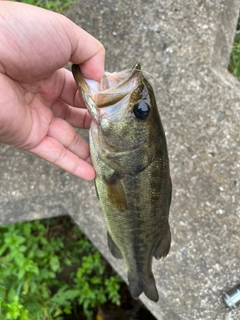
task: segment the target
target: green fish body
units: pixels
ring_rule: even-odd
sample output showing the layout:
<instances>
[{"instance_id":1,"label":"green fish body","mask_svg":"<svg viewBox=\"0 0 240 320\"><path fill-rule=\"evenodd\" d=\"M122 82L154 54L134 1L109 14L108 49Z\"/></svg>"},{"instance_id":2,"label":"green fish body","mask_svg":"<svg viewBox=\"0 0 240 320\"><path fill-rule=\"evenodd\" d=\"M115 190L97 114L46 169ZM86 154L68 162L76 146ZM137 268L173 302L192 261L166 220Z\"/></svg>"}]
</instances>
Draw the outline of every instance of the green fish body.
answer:
<instances>
[{"instance_id":1,"label":"green fish body","mask_svg":"<svg viewBox=\"0 0 240 320\"><path fill-rule=\"evenodd\" d=\"M95 184L107 224L109 249L115 258L124 258L128 269L129 290L134 298L138 298L143 291L149 299L157 302L159 298L152 270L152 257L159 259L166 256L170 250L171 236L168 220L171 197L171 183L166 138L160 118L152 87L143 75L139 63L131 71L127 70L118 73L106 74L98 85L97 89L91 89L91 83L88 84L81 74L78 66L73 65L73 74L91 115L93 119L90 131L90 150L94 168L96 172Z\"/></svg>"}]
</instances>

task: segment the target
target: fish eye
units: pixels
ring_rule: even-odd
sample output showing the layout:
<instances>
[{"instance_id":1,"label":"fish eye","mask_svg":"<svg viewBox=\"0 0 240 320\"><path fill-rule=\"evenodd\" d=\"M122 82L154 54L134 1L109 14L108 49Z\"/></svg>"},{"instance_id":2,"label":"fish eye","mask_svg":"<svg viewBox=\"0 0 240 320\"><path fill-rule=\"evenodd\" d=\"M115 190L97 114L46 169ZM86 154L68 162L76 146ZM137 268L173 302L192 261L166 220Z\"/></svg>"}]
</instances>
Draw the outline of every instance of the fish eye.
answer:
<instances>
[{"instance_id":1,"label":"fish eye","mask_svg":"<svg viewBox=\"0 0 240 320\"><path fill-rule=\"evenodd\" d=\"M137 118L141 120L144 120L148 115L150 111L150 106L146 103L142 101L141 101L137 103L136 103L134 107L134 113L136 117Z\"/></svg>"}]
</instances>

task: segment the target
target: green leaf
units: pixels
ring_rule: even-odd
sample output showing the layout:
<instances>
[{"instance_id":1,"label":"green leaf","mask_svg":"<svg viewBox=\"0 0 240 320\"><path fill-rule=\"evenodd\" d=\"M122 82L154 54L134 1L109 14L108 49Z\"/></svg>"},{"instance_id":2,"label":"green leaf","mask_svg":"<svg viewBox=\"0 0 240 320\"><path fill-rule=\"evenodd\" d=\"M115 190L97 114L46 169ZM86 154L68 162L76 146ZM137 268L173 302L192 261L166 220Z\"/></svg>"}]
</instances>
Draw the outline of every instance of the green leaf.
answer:
<instances>
[{"instance_id":1,"label":"green leaf","mask_svg":"<svg viewBox=\"0 0 240 320\"><path fill-rule=\"evenodd\" d=\"M7 301L11 302L19 300L18 299L18 297L16 295L16 290L15 292L14 288L10 288L7 294Z\"/></svg>"},{"instance_id":2,"label":"green leaf","mask_svg":"<svg viewBox=\"0 0 240 320\"><path fill-rule=\"evenodd\" d=\"M57 256L52 256L54 257L51 257L50 261L50 265L53 271L55 271L55 272L59 270L60 268L60 264L59 260Z\"/></svg>"},{"instance_id":3,"label":"green leaf","mask_svg":"<svg viewBox=\"0 0 240 320\"><path fill-rule=\"evenodd\" d=\"M79 290L74 289L70 289L65 291L59 290L51 299L51 301L56 303L62 306L64 306L69 305L69 301L71 301L78 297L79 295Z\"/></svg>"}]
</instances>

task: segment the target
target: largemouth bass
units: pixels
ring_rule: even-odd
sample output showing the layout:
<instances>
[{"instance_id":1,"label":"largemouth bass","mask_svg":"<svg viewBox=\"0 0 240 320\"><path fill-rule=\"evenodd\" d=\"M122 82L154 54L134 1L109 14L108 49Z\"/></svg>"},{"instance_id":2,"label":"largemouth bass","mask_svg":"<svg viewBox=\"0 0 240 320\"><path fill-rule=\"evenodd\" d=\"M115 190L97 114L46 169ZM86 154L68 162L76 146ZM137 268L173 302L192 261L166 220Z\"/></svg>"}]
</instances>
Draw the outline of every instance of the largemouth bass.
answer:
<instances>
[{"instance_id":1,"label":"largemouth bass","mask_svg":"<svg viewBox=\"0 0 240 320\"><path fill-rule=\"evenodd\" d=\"M90 131L90 149L93 165L96 172L95 184L107 224L109 249L115 258L124 258L128 269L128 277L130 293L136 299L143 291L149 299L157 302L159 298L152 270L152 257L159 259L166 256L170 250L171 235L168 221L171 198L171 183L166 138L160 118L153 90L141 71L141 67L138 63L131 71L125 70L118 73L107 73L102 78L100 83L84 79L77 64L72 66L73 75L86 104L87 108L93 119Z\"/></svg>"}]
</instances>

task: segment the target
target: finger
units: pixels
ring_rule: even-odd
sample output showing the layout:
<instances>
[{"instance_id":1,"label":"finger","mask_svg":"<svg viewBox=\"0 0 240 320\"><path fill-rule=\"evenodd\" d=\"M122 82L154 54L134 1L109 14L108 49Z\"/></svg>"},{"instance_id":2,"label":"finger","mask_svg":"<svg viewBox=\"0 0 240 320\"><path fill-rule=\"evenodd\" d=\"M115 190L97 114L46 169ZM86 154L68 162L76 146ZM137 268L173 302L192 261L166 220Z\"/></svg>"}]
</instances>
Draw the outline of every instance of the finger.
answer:
<instances>
[{"instance_id":1,"label":"finger","mask_svg":"<svg viewBox=\"0 0 240 320\"><path fill-rule=\"evenodd\" d=\"M52 112L54 116L54 117L63 119L65 120L74 127L88 129L90 126L92 119L87 110L85 109L81 109L72 107L66 104L59 100L57 100L51 107Z\"/></svg>"},{"instance_id":2,"label":"finger","mask_svg":"<svg viewBox=\"0 0 240 320\"><path fill-rule=\"evenodd\" d=\"M41 143L34 148L30 150L30 152L48 161L70 173L79 177L86 180L90 180L94 179L95 175L94 169L90 164L83 160L73 153L65 148L62 144L51 137L46 136L41 142Z\"/></svg>"},{"instance_id":3,"label":"finger","mask_svg":"<svg viewBox=\"0 0 240 320\"><path fill-rule=\"evenodd\" d=\"M70 60L72 63L80 65L81 71L84 77L95 80L99 81L104 74L105 50L103 46L99 41L89 34L80 28L75 25L77 27L74 28L75 36L70 38L72 41L72 46L76 48L72 53Z\"/></svg>"},{"instance_id":4,"label":"finger","mask_svg":"<svg viewBox=\"0 0 240 320\"><path fill-rule=\"evenodd\" d=\"M1 25L0 41L1 65L2 69L11 77L20 81L30 82L34 80L39 80L50 75L60 68L65 66L69 60L79 65L83 64L82 69L84 77L99 80L104 73L104 63L105 51L103 45L97 40L70 20L64 16L50 11L20 3L8 1L0 1L0 17L3 17ZM19 23L19 21L24 21L24 23Z\"/></svg>"},{"instance_id":5,"label":"finger","mask_svg":"<svg viewBox=\"0 0 240 320\"><path fill-rule=\"evenodd\" d=\"M69 123L68 123L62 119L58 118L54 118L51 123L49 127L49 129L47 135L57 141L67 149L78 156L79 157L84 160L88 159L90 156L89 146L87 142L79 135L77 133Z\"/></svg>"}]
</instances>

